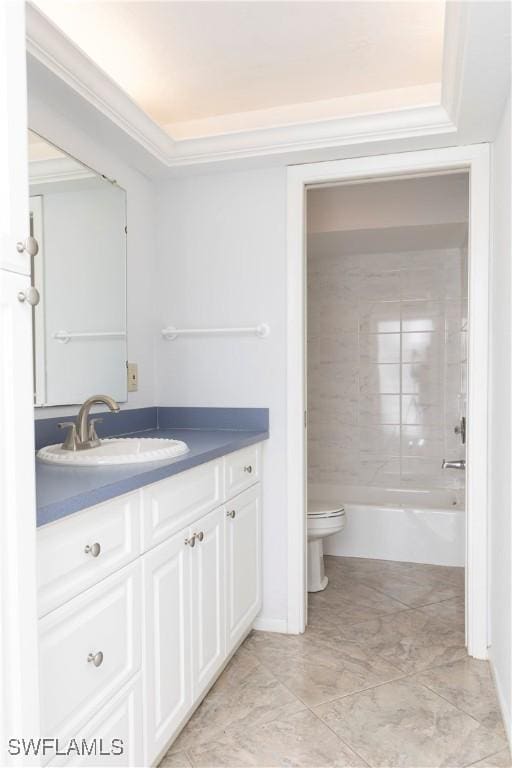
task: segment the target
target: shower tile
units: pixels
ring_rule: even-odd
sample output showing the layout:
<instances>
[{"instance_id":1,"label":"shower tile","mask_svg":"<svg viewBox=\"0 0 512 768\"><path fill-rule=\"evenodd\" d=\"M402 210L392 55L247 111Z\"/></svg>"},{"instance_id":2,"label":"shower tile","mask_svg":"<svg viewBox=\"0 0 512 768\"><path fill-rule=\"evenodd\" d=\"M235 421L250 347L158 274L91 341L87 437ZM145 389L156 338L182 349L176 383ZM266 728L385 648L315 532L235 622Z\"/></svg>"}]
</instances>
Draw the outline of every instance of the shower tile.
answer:
<instances>
[{"instance_id":1,"label":"shower tile","mask_svg":"<svg viewBox=\"0 0 512 768\"><path fill-rule=\"evenodd\" d=\"M445 306L443 302L435 301L418 300L416 301L404 301L401 308L402 328L402 332L439 331L444 331L445 323Z\"/></svg>"},{"instance_id":2,"label":"shower tile","mask_svg":"<svg viewBox=\"0 0 512 768\"><path fill-rule=\"evenodd\" d=\"M381 301L388 300L396 300L400 295L400 271L394 271L377 270L366 272L360 281L359 286L359 295L362 300L377 300Z\"/></svg>"},{"instance_id":3,"label":"shower tile","mask_svg":"<svg viewBox=\"0 0 512 768\"><path fill-rule=\"evenodd\" d=\"M446 360L448 364L464 363L467 359L467 332L463 331L456 331L447 334L446 339Z\"/></svg>"},{"instance_id":4,"label":"shower tile","mask_svg":"<svg viewBox=\"0 0 512 768\"><path fill-rule=\"evenodd\" d=\"M379 425L374 427L364 426L360 427L359 431L360 439L360 450L362 455L366 454L368 459L371 454L382 456L400 456L400 430L399 426Z\"/></svg>"},{"instance_id":5,"label":"shower tile","mask_svg":"<svg viewBox=\"0 0 512 768\"><path fill-rule=\"evenodd\" d=\"M443 272L444 278L444 294L445 298L458 299L465 296L467 292L467 277L463 272L460 260L454 259L453 258L452 263L445 264Z\"/></svg>"},{"instance_id":6,"label":"shower tile","mask_svg":"<svg viewBox=\"0 0 512 768\"><path fill-rule=\"evenodd\" d=\"M364 485L383 487L399 487L400 481L400 458L378 459L369 459L362 457L360 461L359 482Z\"/></svg>"},{"instance_id":7,"label":"shower tile","mask_svg":"<svg viewBox=\"0 0 512 768\"><path fill-rule=\"evenodd\" d=\"M360 389L362 394L400 394L400 364L369 364L365 365L361 364L360 371Z\"/></svg>"},{"instance_id":8,"label":"shower tile","mask_svg":"<svg viewBox=\"0 0 512 768\"><path fill-rule=\"evenodd\" d=\"M323 296L315 297L314 295L308 303L307 321L308 331L308 337L316 337L324 335L336 335L339 333L358 333L359 320L358 305L347 301L343 302L332 302L332 300L325 300Z\"/></svg>"},{"instance_id":9,"label":"shower tile","mask_svg":"<svg viewBox=\"0 0 512 768\"><path fill-rule=\"evenodd\" d=\"M456 331L463 331L467 330L468 324L468 304L467 299L463 299L459 300L446 300L445 304L446 324L446 329L448 333Z\"/></svg>"},{"instance_id":10,"label":"shower tile","mask_svg":"<svg viewBox=\"0 0 512 768\"><path fill-rule=\"evenodd\" d=\"M396 395L378 394L374 395L368 394L361 397L359 403L359 420L360 424L400 424L400 396Z\"/></svg>"},{"instance_id":11,"label":"shower tile","mask_svg":"<svg viewBox=\"0 0 512 768\"><path fill-rule=\"evenodd\" d=\"M444 274L442 270L430 269L407 270L401 271L401 299L406 300L420 299L439 300L444 298Z\"/></svg>"},{"instance_id":12,"label":"shower tile","mask_svg":"<svg viewBox=\"0 0 512 768\"><path fill-rule=\"evenodd\" d=\"M377 333L373 334L361 334L359 338L360 352L360 359L362 364L366 365L370 363L400 363L400 347L401 345L399 333Z\"/></svg>"},{"instance_id":13,"label":"shower tile","mask_svg":"<svg viewBox=\"0 0 512 768\"><path fill-rule=\"evenodd\" d=\"M442 458L444 453L444 435L442 427L414 426L410 425L401 427L401 453L402 457L438 457Z\"/></svg>"},{"instance_id":14,"label":"shower tile","mask_svg":"<svg viewBox=\"0 0 512 768\"><path fill-rule=\"evenodd\" d=\"M443 335L439 332L408 332L402 334L402 363L428 363L429 366L440 366L443 361Z\"/></svg>"},{"instance_id":15,"label":"shower tile","mask_svg":"<svg viewBox=\"0 0 512 768\"><path fill-rule=\"evenodd\" d=\"M405 394L419 394L423 398L433 402L442 402L442 370L441 365L421 363L408 363L401 366L402 372L402 392Z\"/></svg>"},{"instance_id":16,"label":"shower tile","mask_svg":"<svg viewBox=\"0 0 512 768\"><path fill-rule=\"evenodd\" d=\"M401 253L401 267L406 270L429 269L443 269L445 258L445 250L428 250L426 251L412 251Z\"/></svg>"},{"instance_id":17,"label":"shower tile","mask_svg":"<svg viewBox=\"0 0 512 768\"><path fill-rule=\"evenodd\" d=\"M338 333L338 334L311 336L308 340L308 360L311 365L316 365L320 363L341 364L345 365L352 361L357 364L358 356L358 341L356 333Z\"/></svg>"},{"instance_id":18,"label":"shower tile","mask_svg":"<svg viewBox=\"0 0 512 768\"><path fill-rule=\"evenodd\" d=\"M360 254L356 256L357 264L361 270L363 277L367 274L378 272L399 270L402 265L402 254L394 252L388 252L386 253L376 253Z\"/></svg>"},{"instance_id":19,"label":"shower tile","mask_svg":"<svg viewBox=\"0 0 512 768\"><path fill-rule=\"evenodd\" d=\"M441 426L443 423L443 407L438 403L432 403L416 395L402 395L401 400L401 414L402 424L411 425L437 425Z\"/></svg>"},{"instance_id":20,"label":"shower tile","mask_svg":"<svg viewBox=\"0 0 512 768\"><path fill-rule=\"evenodd\" d=\"M433 459L414 457L402 457L401 468L401 484L408 487L419 488L441 488L451 484L450 482L451 478L447 477L446 471L441 468L442 457L441 453L438 458ZM458 480L453 487L458 487Z\"/></svg>"},{"instance_id":21,"label":"shower tile","mask_svg":"<svg viewBox=\"0 0 512 768\"><path fill-rule=\"evenodd\" d=\"M368 302L362 301L359 305L359 329L361 333L388 333L400 331L400 301L378 302L380 301Z\"/></svg>"}]
</instances>

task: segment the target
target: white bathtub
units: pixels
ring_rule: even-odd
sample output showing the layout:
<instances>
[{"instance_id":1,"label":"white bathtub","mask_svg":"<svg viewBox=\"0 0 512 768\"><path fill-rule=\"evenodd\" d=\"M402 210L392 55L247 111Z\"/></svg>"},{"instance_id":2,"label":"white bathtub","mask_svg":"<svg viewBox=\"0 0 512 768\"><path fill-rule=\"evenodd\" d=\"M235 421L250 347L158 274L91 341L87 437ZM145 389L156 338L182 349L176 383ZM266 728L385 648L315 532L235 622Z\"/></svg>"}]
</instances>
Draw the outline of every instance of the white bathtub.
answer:
<instances>
[{"instance_id":1,"label":"white bathtub","mask_svg":"<svg viewBox=\"0 0 512 768\"><path fill-rule=\"evenodd\" d=\"M327 538L324 542L324 553L333 555L371 558L454 566L465 566L465 517L464 492L459 490L386 489L377 487L333 486L309 484L308 491L310 497L344 504L346 512L346 527L341 533Z\"/></svg>"}]
</instances>

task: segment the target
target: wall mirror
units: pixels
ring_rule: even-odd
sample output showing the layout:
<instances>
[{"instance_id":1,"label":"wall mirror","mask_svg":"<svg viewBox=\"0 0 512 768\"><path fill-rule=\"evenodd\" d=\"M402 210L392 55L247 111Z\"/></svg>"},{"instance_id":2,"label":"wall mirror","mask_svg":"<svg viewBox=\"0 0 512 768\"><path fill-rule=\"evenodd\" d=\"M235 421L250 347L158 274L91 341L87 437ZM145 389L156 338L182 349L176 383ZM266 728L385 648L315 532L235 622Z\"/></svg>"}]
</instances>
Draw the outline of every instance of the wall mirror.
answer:
<instances>
[{"instance_id":1,"label":"wall mirror","mask_svg":"<svg viewBox=\"0 0 512 768\"><path fill-rule=\"evenodd\" d=\"M92 394L108 393L118 401L127 400L126 263L126 193L117 183L85 166L30 130L28 139L29 155L30 232L39 243L39 251L32 259L32 284L39 292L41 301L33 308L34 338L34 399L36 407L79 404Z\"/></svg>"}]
</instances>

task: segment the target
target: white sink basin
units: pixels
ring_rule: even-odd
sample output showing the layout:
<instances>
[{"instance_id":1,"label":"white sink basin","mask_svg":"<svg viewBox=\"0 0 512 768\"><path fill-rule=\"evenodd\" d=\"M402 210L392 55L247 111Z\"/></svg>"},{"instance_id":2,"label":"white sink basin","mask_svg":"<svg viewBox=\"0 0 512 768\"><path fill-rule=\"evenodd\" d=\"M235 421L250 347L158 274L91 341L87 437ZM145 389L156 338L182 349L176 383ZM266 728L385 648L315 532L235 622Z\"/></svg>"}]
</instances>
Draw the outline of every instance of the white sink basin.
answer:
<instances>
[{"instance_id":1,"label":"white sink basin","mask_svg":"<svg viewBox=\"0 0 512 768\"><path fill-rule=\"evenodd\" d=\"M106 466L150 462L173 458L186 453L189 449L186 443L181 441L163 438L112 438L102 440L99 447L78 451L64 450L61 444L51 445L44 447L38 451L37 455L39 459L45 462L70 466Z\"/></svg>"}]
</instances>

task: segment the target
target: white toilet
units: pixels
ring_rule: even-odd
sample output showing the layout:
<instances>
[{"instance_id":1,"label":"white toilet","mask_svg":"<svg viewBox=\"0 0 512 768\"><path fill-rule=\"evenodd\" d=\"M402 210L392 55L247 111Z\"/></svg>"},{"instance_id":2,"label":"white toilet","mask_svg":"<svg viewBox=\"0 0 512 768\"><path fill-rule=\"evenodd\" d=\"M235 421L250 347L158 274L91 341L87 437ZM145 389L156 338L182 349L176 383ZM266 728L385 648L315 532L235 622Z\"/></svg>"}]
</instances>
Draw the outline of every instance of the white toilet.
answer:
<instances>
[{"instance_id":1,"label":"white toilet","mask_svg":"<svg viewBox=\"0 0 512 768\"><path fill-rule=\"evenodd\" d=\"M342 531L345 526L345 511L343 505L325 501L308 499L307 524L308 546L308 592L317 592L325 589L329 580L325 574L323 551L323 538Z\"/></svg>"}]
</instances>

